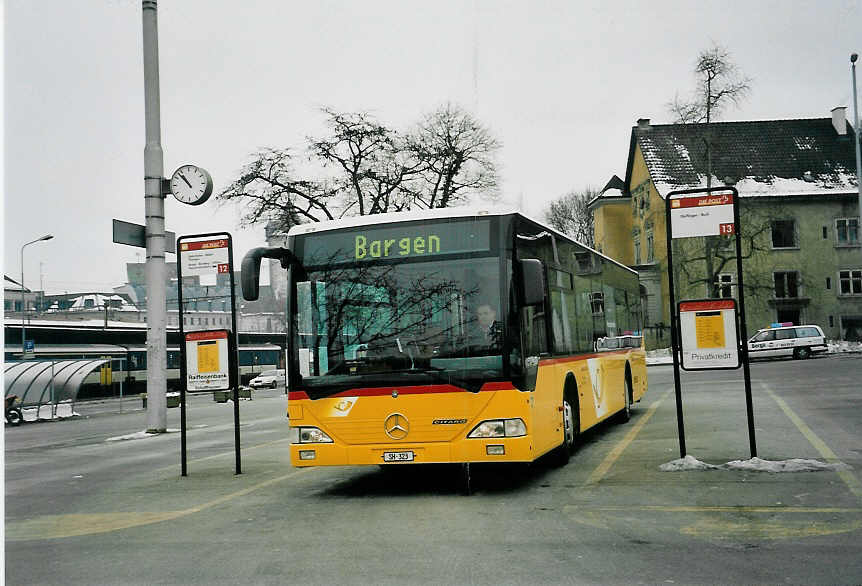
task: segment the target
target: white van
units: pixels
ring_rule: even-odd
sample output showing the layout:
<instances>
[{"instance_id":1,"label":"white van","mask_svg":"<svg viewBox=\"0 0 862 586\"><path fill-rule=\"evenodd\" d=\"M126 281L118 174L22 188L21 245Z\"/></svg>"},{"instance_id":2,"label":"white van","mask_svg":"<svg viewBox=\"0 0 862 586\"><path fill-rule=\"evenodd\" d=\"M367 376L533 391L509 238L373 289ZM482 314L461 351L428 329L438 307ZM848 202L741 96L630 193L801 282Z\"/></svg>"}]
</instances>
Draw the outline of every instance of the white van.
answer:
<instances>
[{"instance_id":1,"label":"white van","mask_svg":"<svg viewBox=\"0 0 862 586\"><path fill-rule=\"evenodd\" d=\"M793 358L804 359L817 352L825 352L827 348L825 337L820 327L815 325L805 325L803 326L784 326L759 330L748 342L748 349L750 358L763 358L785 356L792 356Z\"/></svg>"}]
</instances>

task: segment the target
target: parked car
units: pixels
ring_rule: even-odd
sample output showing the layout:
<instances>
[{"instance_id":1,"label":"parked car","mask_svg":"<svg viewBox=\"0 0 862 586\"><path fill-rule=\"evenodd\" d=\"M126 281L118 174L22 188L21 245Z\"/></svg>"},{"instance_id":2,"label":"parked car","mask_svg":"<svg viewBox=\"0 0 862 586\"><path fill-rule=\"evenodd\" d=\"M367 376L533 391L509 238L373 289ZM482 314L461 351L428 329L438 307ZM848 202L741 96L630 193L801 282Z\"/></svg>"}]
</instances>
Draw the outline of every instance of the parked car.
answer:
<instances>
[{"instance_id":1,"label":"parked car","mask_svg":"<svg viewBox=\"0 0 862 586\"><path fill-rule=\"evenodd\" d=\"M628 348L638 348L642 346L642 336L636 335L627 334L613 337L603 337L596 340L596 351L606 351L623 349Z\"/></svg>"},{"instance_id":2,"label":"parked car","mask_svg":"<svg viewBox=\"0 0 862 586\"><path fill-rule=\"evenodd\" d=\"M800 326L784 326L761 329L748 341L749 358L761 358L785 356L791 356L798 359L805 359L817 352L823 352L827 350L826 340L821 327L814 325L804 325Z\"/></svg>"},{"instance_id":3,"label":"parked car","mask_svg":"<svg viewBox=\"0 0 862 586\"><path fill-rule=\"evenodd\" d=\"M271 370L269 371L265 371L250 381L249 386L255 389L262 388L276 388L280 385L284 387L286 380L285 370Z\"/></svg>"}]
</instances>

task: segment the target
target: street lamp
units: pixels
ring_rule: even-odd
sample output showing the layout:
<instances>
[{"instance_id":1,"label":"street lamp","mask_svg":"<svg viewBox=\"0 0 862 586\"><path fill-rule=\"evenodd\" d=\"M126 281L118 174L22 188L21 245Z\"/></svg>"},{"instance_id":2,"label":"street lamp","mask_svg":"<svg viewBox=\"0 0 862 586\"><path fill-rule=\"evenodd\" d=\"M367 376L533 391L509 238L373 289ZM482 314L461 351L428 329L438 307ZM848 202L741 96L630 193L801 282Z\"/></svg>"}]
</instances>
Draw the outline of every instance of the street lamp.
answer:
<instances>
[{"instance_id":1,"label":"street lamp","mask_svg":"<svg viewBox=\"0 0 862 586\"><path fill-rule=\"evenodd\" d=\"M25 292L26 288L24 284L24 248L29 245L35 243L52 239L54 237L52 234L48 234L29 242L28 242L21 246L20 258L21 262L21 298L22 302L21 306L22 314L22 360L25 355L25 349L26 331L25 327L26 317L26 307Z\"/></svg>"}]
</instances>

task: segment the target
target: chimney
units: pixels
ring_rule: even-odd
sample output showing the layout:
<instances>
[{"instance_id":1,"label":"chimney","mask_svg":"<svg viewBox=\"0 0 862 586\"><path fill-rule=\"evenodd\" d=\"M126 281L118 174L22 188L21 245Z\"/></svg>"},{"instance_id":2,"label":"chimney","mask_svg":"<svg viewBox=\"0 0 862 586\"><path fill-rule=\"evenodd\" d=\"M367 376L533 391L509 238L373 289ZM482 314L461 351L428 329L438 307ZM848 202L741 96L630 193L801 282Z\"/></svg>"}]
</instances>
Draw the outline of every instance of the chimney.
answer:
<instances>
[{"instance_id":1,"label":"chimney","mask_svg":"<svg viewBox=\"0 0 862 586\"><path fill-rule=\"evenodd\" d=\"M637 120L638 129L641 131L646 131L650 129L650 119L648 118L641 118Z\"/></svg>"},{"instance_id":2,"label":"chimney","mask_svg":"<svg viewBox=\"0 0 862 586\"><path fill-rule=\"evenodd\" d=\"M847 135L846 120L846 107L844 106L833 108L831 112L832 114L832 123L838 135Z\"/></svg>"}]
</instances>

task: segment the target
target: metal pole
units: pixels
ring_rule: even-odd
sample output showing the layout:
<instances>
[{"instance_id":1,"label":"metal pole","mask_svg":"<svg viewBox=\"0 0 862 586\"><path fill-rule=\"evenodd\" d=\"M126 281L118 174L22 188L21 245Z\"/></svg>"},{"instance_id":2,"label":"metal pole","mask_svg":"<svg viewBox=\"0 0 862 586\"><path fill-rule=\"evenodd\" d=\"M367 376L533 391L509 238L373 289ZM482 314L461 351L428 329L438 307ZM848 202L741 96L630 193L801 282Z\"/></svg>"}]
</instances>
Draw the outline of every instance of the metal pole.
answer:
<instances>
[{"instance_id":1,"label":"metal pole","mask_svg":"<svg viewBox=\"0 0 862 586\"><path fill-rule=\"evenodd\" d=\"M671 199L669 193L666 199L665 211L668 279L669 285L669 314L671 329L671 351L673 359L674 377L674 386L676 402L676 408L680 454L680 458L686 458L686 447L681 390L680 369L678 351L680 343L677 333L678 320L676 316L675 285L673 274L674 267L673 262L673 254L671 214Z\"/></svg>"},{"instance_id":2,"label":"metal pole","mask_svg":"<svg viewBox=\"0 0 862 586\"><path fill-rule=\"evenodd\" d=\"M751 459L757 456L750 368L750 359L748 353L748 337L746 321L745 303L741 240L742 225L740 219L740 204L738 190L731 188L734 199L733 210L734 216L737 276L737 293L739 301L739 327L741 334L741 343L738 350L742 357L745 394L750 453Z\"/></svg>"},{"instance_id":3,"label":"metal pole","mask_svg":"<svg viewBox=\"0 0 862 586\"><path fill-rule=\"evenodd\" d=\"M188 381L188 354L184 322L183 279L181 249L181 241L185 238L181 236L176 243L177 265L177 299L178 321L180 344L180 406L181 428L181 476L186 477L188 473L187 460L187 423L186 404L188 393L187 385Z\"/></svg>"},{"instance_id":4,"label":"metal pole","mask_svg":"<svg viewBox=\"0 0 862 586\"><path fill-rule=\"evenodd\" d=\"M238 356L239 336L237 320L235 283L234 273L232 235L228 234L228 244L230 279L231 301L232 314L231 323L234 343L234 347L231 349L234 367L230 368L230 379L232 379L231 386L233 387L235 440L235 474L242 474L241 464L240 421L238 387L239 389L240 379L238 371L239 365Z\"/></svg>"},{"instance_id":5,"label":"metal pole","mask_svg":"<svg viewBox=\"0 0 862 586\"><path fill-rule=\"evenodd\" d=\"M123 380L120 376L119 384L120 406L120 411L122 414L123 408ZM120 367L122 371L127 371L125 367L126 365L126 359L120 359Z\"/></svg>"},{"instance_id":6,"label":"metal pole","mask_svg":"<svg viewBox=\"0 0 862 586\"><path fill-rule=\"evenodd\" d=\"M22 245L20 253L21 275L21 312L22 344L21 348L22 354L22 360L24 360L26 355L25 353L26 329L26 301L25 296L24 273L24 249L29 243Z\"/></svg>"},{"instance_id":7,"label":"metal pole","mask_svg":"<svg viewBox=\"0 0 862 586\"><path fill-rule=\"evenodd\" d=\"M160 117L157 19L157 0L142 0L143 50L144 73L146 145L144 151L145 181L146 283L147 305L147 431L151 433L162 433L167 431L166 382L166 352L165 237L164 196L162 191L163 175L163 155L160 139Z\"/></svg>"},{"instance_id":8,"label":"metal pole","mask_svg":"<svg viewBox=\"0 0 862 586\"><path fill-rule=\"evenodd\" d=\"M51 360L51 401L53 406L52 415L53 420L56 416L56 407L57 407L55 398L54 375L54 360Z\"/></svg>"},{"instance_id":9,"label":"metal pole","mask_svg":"<svg viewBox=\"0 0 862 586\"><path fill-rule=\"evenodd\" d=\"M21 275L21 315L22 338L21 347L22 360L26 359L25 358L26 322L26 301L25 294L26 288L24 284L24 250L26 246L37 242L49 240L53 238L53 234L48 234L22 245L20 251Z\"/></svg>"},{"instance_id":10,"label":"metal pole","mask_svg":"<svg viewBox=\"0 0 862 586\"><path fill-rule=\"evenodd\" d=\"M862 220L862 155L860 155L860 149L862 149L862 132L860 132L860 121L859 117L856 80L856 62L858 58L858 53L853 53L850 58L851 65L852 92L854 111L854 136L856 164L857 186L858 197L860 216L860 220ZM857 238L858 240L859 224L857 221Z\"/></svg>"}]
</instances>

